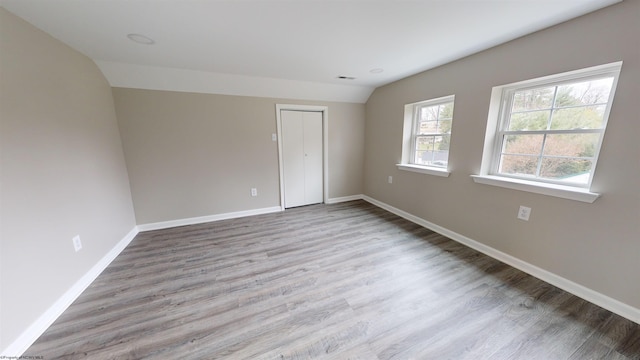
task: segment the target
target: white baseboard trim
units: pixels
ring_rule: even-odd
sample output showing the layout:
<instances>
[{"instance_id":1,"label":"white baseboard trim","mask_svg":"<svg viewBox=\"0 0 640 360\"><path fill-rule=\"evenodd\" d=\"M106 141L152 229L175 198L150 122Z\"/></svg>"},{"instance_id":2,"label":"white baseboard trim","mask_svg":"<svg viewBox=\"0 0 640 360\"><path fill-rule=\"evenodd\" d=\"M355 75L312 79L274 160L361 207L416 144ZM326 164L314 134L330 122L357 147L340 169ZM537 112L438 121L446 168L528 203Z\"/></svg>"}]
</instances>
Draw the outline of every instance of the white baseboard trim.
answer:
<instances>
[{"instance_id":1,"label":"white baseboard trim","mask_svg":"<svg viewBox=\"0 0 640 360\"><path fill-rule=\"evenodd\" d=\"M98 262L33 323L11 344L0 353L0 357L14 357L21 356L46 330L78 297L127 246L139 232L214 221L277 212L283 211L279 206L274 207L163 222L139 225L135 227L121 240ZM328 199L327 204L357 200L361 199L458 242L513 267L626 318L640 324L640 309L631 306L524 261L457 233L365 195L355 195L351 196Z\"/></svg>"},{"instance_id":2,"label":"white baseboard trim","mask_svg":"<svg viewBox=\"0 0 640 360\"><path fill-rule=\"evenodd\" d=\"M640 309L636 308L560 276L479 242L411 214L365 195L361 198L370 203L406 219L440 234L513 267L581 298L608 310L634 322L640 324Z\"/></svg>"},{"instance_id":3,"label":"white baseboard trim","mask_svg":"<svg viewBox=\"0 0 640 360\"><path fill-rule=\"evenodd\" d=\"M274 207L264 208L242 211L197 217L160 222L137 225L140 232L147 231L165 229L174 227L198 224L222 220L258 215L283 211L279 205Z\"/></svg>"},{"instance_id":4,"label":"white baseboard trim","mask_svg":"<svg viewBox=\"0 0 640 360\"><path fill-rule=\"evenodd\" d=\"M0 353L0 358L11 358L21 356L49 327L81 294L102 272L126 247L134 238L138 234L139 228L135 227L127 234L84 275L52 305L12 343Z\"/></svg>"},{"instance_id":5,"label":"white baseboard trim","mask_svg":"<svg viewBox=\"0 0 640 360\"><path fill-rule=\"evenodd\" d=\"M333 198L328 198L325 203L328 204L332 204L344 202L359 200L362 200L364 195L360 194L356 195L354 195L341 197Z\"/></svg>"}]
</instances>

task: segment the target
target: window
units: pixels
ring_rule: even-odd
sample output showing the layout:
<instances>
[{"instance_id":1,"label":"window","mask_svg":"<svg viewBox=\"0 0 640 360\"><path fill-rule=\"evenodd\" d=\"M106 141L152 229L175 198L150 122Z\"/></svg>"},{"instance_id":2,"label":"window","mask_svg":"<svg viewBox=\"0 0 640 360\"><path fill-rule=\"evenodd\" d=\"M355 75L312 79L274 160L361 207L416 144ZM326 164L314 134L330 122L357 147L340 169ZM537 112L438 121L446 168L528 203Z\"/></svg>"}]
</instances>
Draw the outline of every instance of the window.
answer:
<instances>
[{"instance_id":1,"label":"window","mask_svg":"<svg viewBox=\"0 0 640 360\"><path fill-rule=\"evenodd\" d=\"M616 63L494 88L490 113L485 152L490 152L490 156L483 157L482 174L507 179L522 180L521 184L531 184L565 190L573 188L580 192L588 192L594 173L614 94L621 63ZM492 112L496 119L492 121ZM490 130L492 123L496 127Z\"/></svg>"},{"instance_id":2,"label":"window","mask_svg":"<svg viewBox=\"0 0 640 360\"><path fill-rule=\"evenodd\" d=\"M405 121L402 163L397 166L404 170L416 171L438 175L448 176L447 169L451 136L451 128L453 119L454 101L454 95L405 105Z\"/></svg>"}]
</instances>

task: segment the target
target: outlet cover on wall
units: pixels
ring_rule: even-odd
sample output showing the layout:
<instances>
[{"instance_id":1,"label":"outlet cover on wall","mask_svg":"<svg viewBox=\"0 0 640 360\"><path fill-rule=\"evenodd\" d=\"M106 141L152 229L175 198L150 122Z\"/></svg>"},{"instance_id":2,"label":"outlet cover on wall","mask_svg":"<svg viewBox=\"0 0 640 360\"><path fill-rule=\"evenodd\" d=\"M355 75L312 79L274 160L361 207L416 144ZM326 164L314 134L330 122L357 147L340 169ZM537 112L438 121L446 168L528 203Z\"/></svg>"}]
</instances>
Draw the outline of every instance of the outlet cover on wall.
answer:
<instances>
[{"instance_id":1,"label":"outlet cover on wall","mask_svg":"<svg viewBox=\"0 0 640 360\"><path fill-rule=\"evenodd\" d=\"M82 245L81 240L79 235L77 235L73 237L72 242L73 240L73 245L76 252L80 251L82 249Z\"/></svg>"},{"instance_id":2,"label":"outlet cover on wall","mask_svg":"<svg viewBox=\"0 0 640 360\"><path fill-rule=\"evenodd\" d=\"M388 176L388 183L391 184L393 183L393 178L392 176Z\"/></svg>"},{"instance_id":3,"label":"outlet cover on wall","mask_svg":"<svg viewBox=\"0 0 640 360\"><path fill-rule=\"evenodd\" d=\"M251 188L251 195L252 197L256 197L258 195L257 192L257 188Z\"/></svg>"},{"instance_id":4,"label":"outlet cover on wall","mask_svg":"<svg viewBox=\"0 0 640 360\"><path fill-rule=\"evenodd\" d=\"M531 213L531 207L521 206L520 205L518 213L517 218L526 221L528 221Z\"/></svg>"}]
</instances>

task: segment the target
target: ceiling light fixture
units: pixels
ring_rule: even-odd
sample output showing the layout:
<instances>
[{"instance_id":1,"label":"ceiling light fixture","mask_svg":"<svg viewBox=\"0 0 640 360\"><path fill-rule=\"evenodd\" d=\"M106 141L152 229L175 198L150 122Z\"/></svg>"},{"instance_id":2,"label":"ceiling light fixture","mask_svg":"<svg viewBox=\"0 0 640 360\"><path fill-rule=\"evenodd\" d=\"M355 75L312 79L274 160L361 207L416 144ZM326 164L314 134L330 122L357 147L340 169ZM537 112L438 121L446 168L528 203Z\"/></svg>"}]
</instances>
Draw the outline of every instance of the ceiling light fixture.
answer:
<instances>
[{"instance_id":1,"label":"ceiling light fixture","mask_svg":"<svg viewBox=\"0 0 640 360\"><path fill-rule=\"evenodd\" d=\"M133 41L137 43L147 45L151 45L156 44L154 40L146 36L139 34L132 33L127 35L128 38Z\"/></svg>"},{"instance_id":2,"label":"ceiling light fixture","mask_svg":"<svg viewBox=\"0 0 640 360\"><path fill-rule=\"evenodd\" d=\"M376 74L381 73L385 70L381 68L375 68L370 70L370 73Z\"/></svg>"}]
</instances>

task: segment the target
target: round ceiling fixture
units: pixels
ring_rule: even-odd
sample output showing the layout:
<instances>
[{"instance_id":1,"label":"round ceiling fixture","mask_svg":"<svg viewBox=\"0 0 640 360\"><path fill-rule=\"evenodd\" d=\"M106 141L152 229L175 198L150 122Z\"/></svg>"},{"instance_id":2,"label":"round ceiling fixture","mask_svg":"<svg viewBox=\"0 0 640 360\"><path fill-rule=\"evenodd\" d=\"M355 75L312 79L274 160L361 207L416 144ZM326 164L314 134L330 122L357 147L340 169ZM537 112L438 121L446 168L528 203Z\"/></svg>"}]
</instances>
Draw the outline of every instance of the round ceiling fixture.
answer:
<instances>
[{"instance_id":1,"label":"round ceiling fixture","mask_svg":"<svg viewBox=\"0 0 640 360\"><path fill-rule=\"evenodd\" d=\"M375 68L370 70L370 73L376 74L381 73L384 71L382 68Z\"/></svg>"},{"instance_id":2,"label":"round ceiling fixture","mask_svg":"<svg viewBox=\"0 0 640 360\"><path fill-rule=\"evenodd\" d=\"M132 33L127 35L128 38L133 41L137 43L147 45L151 45L156 44L154 40L146 36L139 34Z\"/></svg>"}]
</instances>

